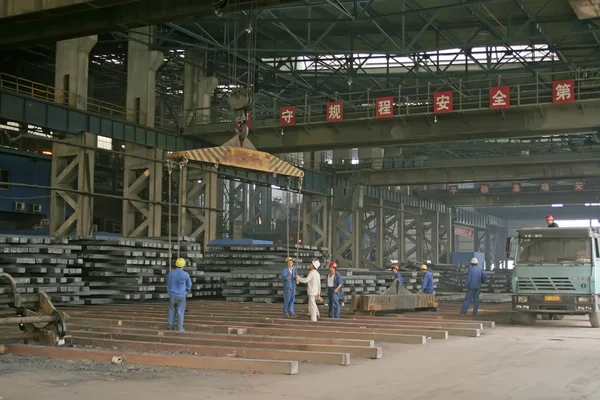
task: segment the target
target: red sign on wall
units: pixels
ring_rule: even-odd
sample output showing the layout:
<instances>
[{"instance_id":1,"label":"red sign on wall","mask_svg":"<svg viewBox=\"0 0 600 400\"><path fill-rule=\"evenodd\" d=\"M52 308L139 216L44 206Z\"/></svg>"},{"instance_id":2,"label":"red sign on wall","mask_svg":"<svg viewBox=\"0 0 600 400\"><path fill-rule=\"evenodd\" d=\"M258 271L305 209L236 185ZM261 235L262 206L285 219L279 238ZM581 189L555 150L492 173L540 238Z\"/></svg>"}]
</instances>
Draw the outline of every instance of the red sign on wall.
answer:
<instances>
[{"instance_id":1,"label":"red sign on wall","mask_svg":"<svg viewBox=\"0 0 600 400\"><path fill-rule=\"evenodd\" d=\"M394 98L390 96L391 97L387 97L377 98L375 103L376 109L376 118L392 118L394 115Z\"/></svg>"},{"instance_id":2,"label":"red sign on wall","mask_svg":"<svg viewBox=\"0 0 600 400\"><path fill-rule=\"evenodd\" d=\"M453 111L453 94L450 90L446 92L434 92L434 113L438 114L443 113L449 113Z\"/></svg>"},{"instance_id":3,"label":"red sign on wall","mask_svg":"<svg viewBox=\"0 0 600 400\"><path fill-rule=\"evenodd\" d=\"M335 102L331 102L327 103L327 109L326 122L329 123L335 122L339 122L343 121L343 101L337 101Z\"/></svg>"},{"instance_id":4,"label":"red sign on wall","mask_svg":"<svg viewBox=\"0 0 600 400\"><path fill-rule=\"evenodd\" d=\"M574 80L569 80L553 81L553 104L559 104L570 103L574 102Z\"/></svg>"},{"instance_id":5,"label":"red sign on wall","mask_svg":"<svg viewBox=\"0 0 600 400\"><path fill-rule=\"evenodd\" d=\"M289 106L285 107L280 107L280 126L294 126L295 124L296 112L296 107L294 106Z\"/></svg>"},{"instance_id":6,"label":"red sign on wall","mask_svg":"<svg viewBox=\"0 0 600 400\"><path fill-rule=\"evenodd\" d=\"M448 188L450 194L453 195L457 195L458 193L458 186L456 185L449 185Z\"/></svg>"},{"instance_id":7,"label":"red sign on wall","mask_svg":"<svg viewBox=\"0 0 600 400\"><path fill-rule=\"evenodd\" d=\"M480 187L480 193L483 194L489 194L490 192L490 185L488 184L481 184Z\"/></svg>"},{"instance_id":8,"label":"red sign on wall","mask_svg":"<svg viewBox=\"0 0 600 400\"><path fill-rule=\"evenodd\" d=\"M584 181L582 180L576 180L574 183L574 185L573 190L576 192L583 192L584 190Z\"/></svg>"},{"instance_id":9,"label":"red sign on wall","mask_svg":"<svg viewBox=\"0 0 600 400\"><path fill-rule=\"evenodd\" d=\"M514 193L520 193L521 191L521 183L512 183L511 186L511 192Z\"/></svg>"},{"instance_id":10,"label":"red sign on wall","mask_svg":"<svg viewBox=\"0 0 600 400\"><path fill-rule=\"evenodd\" d=\"M454 230L455 235L463 236L468 237L474 239L474 229L469 227L460 226L456 226L455 225Z\"/></svg>"},{"instance_id":11,"label":"red sign on wall","mask_svg":"<svg viewBox=\"0 0 600 400\"><path fill-rule=\"evenodd\" d=\"M550 192L550 183L546 182L542 182L540 185L540 191L543 192Z\"/></svg>"},{"instance_id":12,"label":"red sign on wall","mask_svg":"<svg viewBox=\"0 0 600 400\"><path fill-rule=\"evenodd\" d=\"M489 97L490 95L490 109L504 109L510 107L510 86L499 86L490 88Z\"/></svg>"}]
</instances>

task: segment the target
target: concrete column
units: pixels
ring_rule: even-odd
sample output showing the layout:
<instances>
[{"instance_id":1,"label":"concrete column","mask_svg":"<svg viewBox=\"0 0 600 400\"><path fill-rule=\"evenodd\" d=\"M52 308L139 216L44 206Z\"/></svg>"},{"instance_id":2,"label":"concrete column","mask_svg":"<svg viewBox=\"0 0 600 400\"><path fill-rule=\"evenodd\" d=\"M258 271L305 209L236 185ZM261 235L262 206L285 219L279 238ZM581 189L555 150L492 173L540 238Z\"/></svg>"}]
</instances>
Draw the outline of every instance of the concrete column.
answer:
<instances>
[{"instance_id":1,"label":"concrete column","mask_svg":"<svg viewBox=\"0 0 600 400\"><path fill-rule=\"evenodd\" d=\"M89 53L96 44L98 39L97 35L90 36L57 42L55 69L55 87L58 89L55 94L55 101L73 107L84 110L87 109L88 89Z\"/></svg>"},{"instance_id":2,"label":"concrete column","mask_svg":"<svg viewBox=\"0 0 600 400\"><path fill-rule=\"evenodd\" d=\"M382 169L382 159L384 155L384 150L381 148L359 148L358 151L359 164L368 163L371 168L378 169Z\"/></svg>"},{"instance_id":3,"label":"concrete column","mask_svg":"<svg viewBox=\"0 0 600 400\"><path fill-rule=\"evenodd\" d=\"M304 166L305 168L318 171L322 169L322 165L324 161L324 157L325 153L321 151L316 151L312 152L304 152L303 156Z\"/></svg>"},{"instance_id":4,"label":"concrete column","mask_svg":"<svg viewBox=\"0 0 600 400\"><path fill-rule=\"evenodd\" d=\"M184 112L184 124L191 127L198 125L207 124L211 123L211 99L214 91L218 85L218 78L211 76L206 76L206 58L202 52L188 50L185 55L184 82L184 98L183 102Z\"/></svg>"},{"instance_id":5,"label":"concrete column","mask_svg":"<svg viewBox=\"0 0 600 400\"><path fill-rule=\"evenodd\" d=\"M144 27L129 31L129 37L127 66L128 68L126 104L128 111L127 119L132 122L151 127L155 127L156 97L156 73L159 68L164 62L164 54L158 51L150 50L147 44L151 42L154 27Z\"/></svg>"}]
</instances>

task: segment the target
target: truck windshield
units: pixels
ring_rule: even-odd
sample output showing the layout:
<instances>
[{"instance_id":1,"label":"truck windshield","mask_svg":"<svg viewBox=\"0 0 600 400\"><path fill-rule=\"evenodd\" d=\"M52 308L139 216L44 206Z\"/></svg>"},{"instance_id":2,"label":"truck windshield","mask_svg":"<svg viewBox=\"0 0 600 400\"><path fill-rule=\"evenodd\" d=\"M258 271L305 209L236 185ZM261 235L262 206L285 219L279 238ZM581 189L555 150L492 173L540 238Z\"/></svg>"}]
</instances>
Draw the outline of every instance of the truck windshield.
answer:
<instances>
[{"instance_id":1,"label":"truck windshield","mask_svg":"<svg viewBox=\"0 0 600 400\"><path fill-rule=\"evenodd\" d=\"M591 264L591 240L588 238L522 238L520 242L519 254L517 264L523 264Z\"/></svg>"}]
</instances>

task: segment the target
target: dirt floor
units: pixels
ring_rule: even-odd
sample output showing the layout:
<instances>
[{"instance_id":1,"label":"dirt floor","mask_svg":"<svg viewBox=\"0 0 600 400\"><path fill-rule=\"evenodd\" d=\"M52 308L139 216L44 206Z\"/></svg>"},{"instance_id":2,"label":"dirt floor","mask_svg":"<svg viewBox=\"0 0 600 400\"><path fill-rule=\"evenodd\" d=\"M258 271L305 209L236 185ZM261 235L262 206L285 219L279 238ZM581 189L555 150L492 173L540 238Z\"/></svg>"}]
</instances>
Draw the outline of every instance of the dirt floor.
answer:
<instances>
[{"instance_id":1,"label":"dirt floor","mask_svg":"<svg viewBox=\"0 0 600 400\"><path fill-rule=\"evenodd\" d=\"M563 321L540 321L534 326L500 326L478 339L450 338L450 343L431 341L426 345L384 345L384 357L379 360L355 359L349 367L325 367L301 364L299 375L281 376L134 367L125 365L102 365L0 356L0 400L31 400L42 395L45 400L102 400L137 399L152 400L179 399L277 400L341 399L347 400L384 399L471 400L510 400L541 399L545 400L600 399L600 330L591 329L587 320L580 317L572 317Z\"/></svg>"}]
</instances>

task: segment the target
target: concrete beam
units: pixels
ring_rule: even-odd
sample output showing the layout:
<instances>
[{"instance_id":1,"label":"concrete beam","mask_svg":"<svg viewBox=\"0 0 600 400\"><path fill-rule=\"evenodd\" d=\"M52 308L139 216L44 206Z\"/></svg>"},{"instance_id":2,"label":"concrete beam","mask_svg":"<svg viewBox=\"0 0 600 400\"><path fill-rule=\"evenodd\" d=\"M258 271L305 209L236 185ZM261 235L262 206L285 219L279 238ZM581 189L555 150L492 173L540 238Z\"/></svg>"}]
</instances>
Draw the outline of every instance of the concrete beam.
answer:
<instances>
[{"instance_id":1,"label":"concrete beam","mask_svg":"<svg viewBox=\"0 0 600 400\"><path fill-rule=\"evenodd\" d=\"M373 167L361 170L361 164L345 166L346 170L336 172L341 175L358 176L358 182L365 185L378 186L423 185L453 183L499 182L514 180L549 180L592 177L600 176L600 153L596 152L553 155L531 156L473 158L449 160L427 160L423 168L395 168L381 169Z\"/></svg>"},{"instance_id":2,"label":"concrete beam","mask_svg":"<svg viewBox=\"0 0 600 400\"><path fill-rule=\"evenodd\" d=\"M523 205L539 205L568 204L573 205L600 202L600 191L596 190L592 191L576 192L571 191L542 193L543 192L501 193L495 193L484 195L477 190L468 192L462 191L457 195L453 196L449 196L448 191L424 191L420 192L420 196L431 200L443 202L451 206L462 207L468 206L477 207L503 207Z\"/></svg>"},{"instance_id":3,"label":"concrete beam","mask_svg":"<svg viewBox=\"0 0 600 400\"><path fill-rule=\"evenodd\" d=\"M48 10L28 13L25 21L19 16L2 19L0 26L0 48L14 48L25 47L44 42L49 43L67 39L135 28L195 17L214 15L213 2L193 0L172 0L168 1L146 0L126 0L122 1L112 0L113 5L108 7L79 10L75 12L55 13L48 14ZM298 0L255 0L251 4L245 0L230 0L225 12L236 11L295 2ZM71 8L62 7L61 11L75 11ZM19 3L24 0L12 0Z\"/></svg>"},{"instance_id":4,"label":"concrete beam","mask_svg":"<svg viewBox=\"0 0 600 400\"><path fill-rule=\"evenodd\" d=\"M431 115L405 116L388 120L362 119L349 120L336 124L315 123L303 124L299 121L295 127L287 127L283 136L277 120L253 119L251 139L256 148L263 151L278 153L314 150L326 150L335 148L371 147L393 145L412 145L420 143L446 142L503 138L537 137L550 134L561 134L597 130L599 125L600 100L592 100L583 104L525 106L508 109L502 114L497 111L474 111L462 114L458 112L437 117L436 124ZM223 123L203 127L197 135L208 141L221 145L231 138L231 123Z\"/></svg>"},{"instance_id":5,"label":"concrete beam","mask_svg":"<svg viewBox=\"0 0 600 400\"><path fill-rule=\"evenodd\" d=\"M82 10L101 7L107 3L114 3L114 0L4 0L0 11L0 19L7 19L1 23L32 20L53 15L66 14Z\"/></svg>"}]
</instances>

